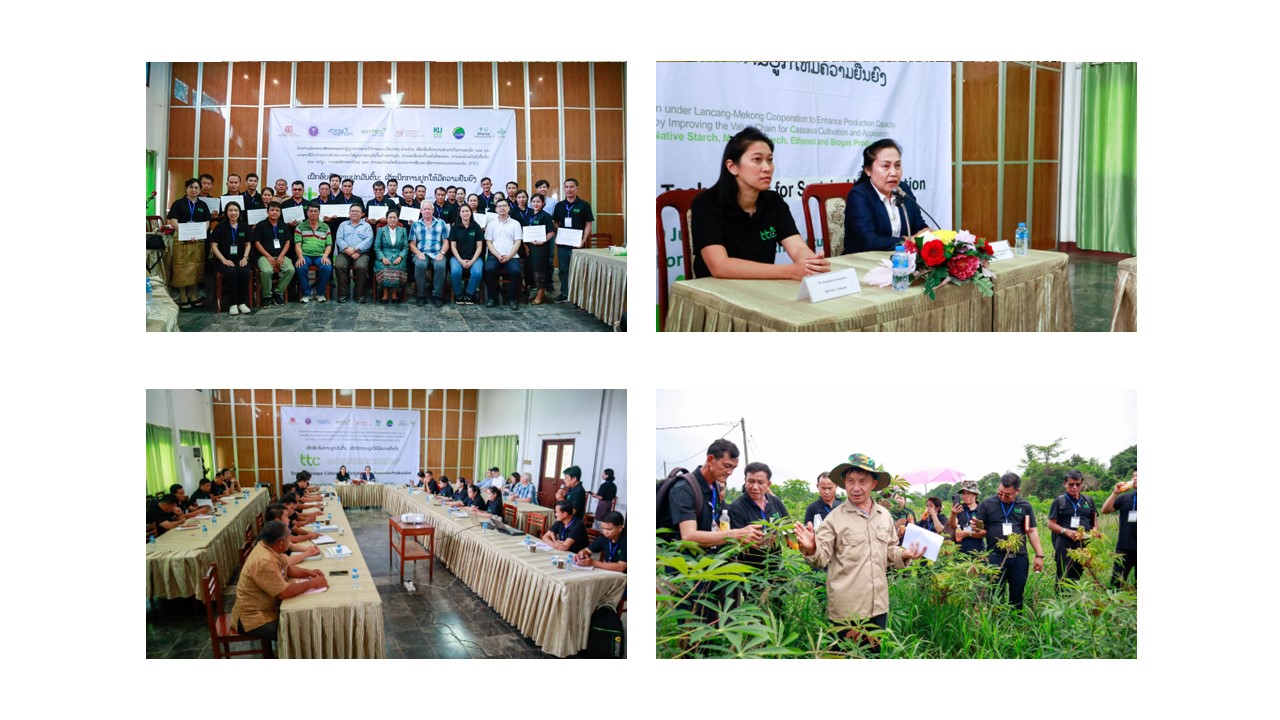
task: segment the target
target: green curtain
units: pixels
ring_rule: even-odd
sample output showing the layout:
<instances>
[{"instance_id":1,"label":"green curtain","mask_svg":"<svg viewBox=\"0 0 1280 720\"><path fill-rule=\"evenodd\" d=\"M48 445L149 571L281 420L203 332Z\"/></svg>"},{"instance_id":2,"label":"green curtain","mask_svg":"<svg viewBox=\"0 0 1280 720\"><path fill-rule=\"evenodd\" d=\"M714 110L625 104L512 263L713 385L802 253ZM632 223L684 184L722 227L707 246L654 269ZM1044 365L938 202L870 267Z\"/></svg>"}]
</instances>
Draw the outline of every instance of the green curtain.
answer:
<instances>
[{"instance_id":1,"label":"green curtain","mask_svg":"<svg viewBox=\"0 0 1280 720\"><path fill-rule=\"evenodd\" d=\"M1081 249L1106 251L1136 255L1137 87L1137 63L1100 63L1084 65L1082 75L1081 128L1077 218L1077 246Z\"/></svg>"},{"instance_id":2,"label":"green curtain","mask_svg":"<svg viewBox=\"0 0 1280 720\"><path fill-rule=\"evenodd\" d=\"M201 448L205 466L208 471L209 478L212 478L217 469L214 466L214 460L211 435L207 433L180 430L180 441L182 446L192 446Z\"/></svg>"},{"instance_id":3,"label":"green curtain","mask_svg":"<svg viewBox=\"0 0 1280 720\"><path fill-rule=\"evenodd\" d=\"M152 494L167 490L177 476L174 464L171 429L147 423L146 428L146 471L147 493Z\"/></svg>"},{"instance_id":4,"label":"green curtain","mask_svg":"<svg viewBox=\"0 0 1280 720\"><path fill-rule=\"evenodd\" d=\"M498 467L505 477L517 471L518 439L517 435L503 435L483 437L478 438L478 467L476 471L476 477L483 477L486 471L492 467Z\"/></svg>"}]
</instances>

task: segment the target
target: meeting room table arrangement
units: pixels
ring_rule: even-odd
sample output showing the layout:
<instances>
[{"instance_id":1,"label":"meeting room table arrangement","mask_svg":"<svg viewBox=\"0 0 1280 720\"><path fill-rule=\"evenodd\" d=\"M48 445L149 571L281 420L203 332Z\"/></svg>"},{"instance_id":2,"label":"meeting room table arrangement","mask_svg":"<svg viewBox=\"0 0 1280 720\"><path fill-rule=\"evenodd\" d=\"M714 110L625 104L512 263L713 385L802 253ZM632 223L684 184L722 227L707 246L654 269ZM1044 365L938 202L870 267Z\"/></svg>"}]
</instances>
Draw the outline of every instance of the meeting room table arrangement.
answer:
<instances>
[{"instance_id":1,"label":"meeting room table arrangement","mask_svg":"<svg viewBox=\"0 0 1280 720\"><path fill-rule=\"evenodd\" d=\"M212 563L217 563L219 580L226 587L240 563L239 555L248 528L256 528L256 519L265 509L270 498L266 488L253 488L226 498L226 502L218 502L219 514L198 516L185 524L191 528L179 527L166 532L147 545L146 560L147 573L146 586L147 597L168 599L190 597L204 599L201 584L204 574Z\"/></svg>"},{"instance_id":2,"label":"meeting room table arrangement","mask_svg":"<svg viewBox=\"0 0 1280 720\"><path fill-rule=\"evenodd\" d=\"M1072 331L1074 321L1068 277L1068 255L1059 252L1030 250L1027 254L992 263L994 297L984 297L974 285L946 285L936 290L936 299L929 299L918 279L905 292L862 284L859 292L816 303L797 299L801 282L792 280L733 280L707 277L673 283L664 330L674 331ZM893 254L888 252L864 252L830 258L832 271L856 268L859 279Z\"/></svg>"},{"instance_id":3,"label":"meeting room table arrangement","mask_svg":"<svg viewBox=\"0 0 1280 720\"><path fill-rule=\"evenodd\" d=\"M627 309L627 255L614 255L612 248L597 249L575 249L570 267L569 300L586 311L617 330Z\"/></svg>"}]
</instances>

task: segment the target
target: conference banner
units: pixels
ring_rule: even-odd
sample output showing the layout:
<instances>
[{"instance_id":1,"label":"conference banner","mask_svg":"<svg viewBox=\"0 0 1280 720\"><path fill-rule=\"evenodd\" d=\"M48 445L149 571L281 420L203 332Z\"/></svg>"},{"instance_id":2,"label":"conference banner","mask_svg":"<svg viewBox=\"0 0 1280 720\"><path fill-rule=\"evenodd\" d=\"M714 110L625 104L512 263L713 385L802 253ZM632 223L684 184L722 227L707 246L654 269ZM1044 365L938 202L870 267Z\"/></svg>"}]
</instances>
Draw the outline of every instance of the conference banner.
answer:
<instances>
[{"instance_id":1,"label":"conference banner","mask_svg":"<svg viewBox=\"0 0 1280 720\"><path fill-rule=\"evenodd\" d=\"M344 408L279 407L279 417L281 430L282 468L288 477L301 470L309 470L318 481L330 482L344 464L352 477L369 465L380 483L408 484L419 471L421 429L420 424L421 412L405 410L379 410Z\"/></svg>"},{"instance_id":2,"label":"conference banner","mask_svg":"<svg viewBox=\"0 0 1280 720\"><path fill-rule=\"evenodd\" d=\"M438 186L459 185L478 193L481 178L490 177L499 191L507 181L517 179L515 116L513 110L345 108L311 109L272 108L268 162L271 177L304 181L308 198L314 197L320 182L326 182L332 173L353 180L353 193L367 199L373 198L373 181L398 178L401 188L406 183L427 185L429 192Z\"/></svg>"},{"instance_id":3,"label":"conference banner","mask_svg":"<svg viewBox=\"0 0 1280 720\"><path fill-rule=\"evenodd\" d=\"M802 237L806 230L801 199L805 187L811 183L853 182L861 170L863 148L881 138L893 138L903 149L903 182L911 188L921 204L944 227L949 227L952 198L950 63L692 62L688 63L658 63L656 120L657 194L673 189L711 187L718 177L723 151L730 138L748 124L759 128L775 143L773 187L789 204ZM667 262L669 283L683 278L682 248L673 230L678 227L674 211L664 213ZM811 206L815 237L822 238L816 200ZM779 245L777 263L791 262Z\"/></svg>"}]
</instances>

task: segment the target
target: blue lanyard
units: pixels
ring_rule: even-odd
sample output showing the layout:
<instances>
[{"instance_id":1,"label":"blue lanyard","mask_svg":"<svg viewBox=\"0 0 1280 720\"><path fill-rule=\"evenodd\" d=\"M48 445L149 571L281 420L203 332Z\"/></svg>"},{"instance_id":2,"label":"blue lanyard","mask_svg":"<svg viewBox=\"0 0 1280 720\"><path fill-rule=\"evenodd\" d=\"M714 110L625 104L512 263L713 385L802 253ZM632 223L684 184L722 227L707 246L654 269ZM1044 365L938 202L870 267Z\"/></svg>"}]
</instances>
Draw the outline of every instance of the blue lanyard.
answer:
<instances>
[{"instance_id":1,"label":"blue lanyard","mask_svg":"<svg viewBox=\"0 0 1280 720\"><path fill-rule=\"evenodd\" d=\"M610 563L615 561L618 545L619 544L608 540L610 551L609 549L608 560Z\"/></svg>"},{"instance_id":2,"label":"blue lanyard","mask_svg":"<svg viewBox=\"0 0 1280 720\"><path fill-rule=\"evenodd\" d=\"M762 520L767 520L768 518L766 511L768 504L766 499L766 509L760 509L760 512Z\"/></svg>"},{"instance_id":3,"label":"blue lanyard","mask_svg":"<svg viewBox=\"0 0 1280 720\"><path fill-rule=\"evenodd\" d=\"M566 203L566 210L565 215L567 218L576 204L576 200L571 203Z\"/></svg>"},{"instance_id":4,"label":"blue lanyard","mask_svg":"<svg viewBox=\"0 0 1280 720\"><path fill-rule=\"evenodd\" d=\"M562 529L559 534L559 540L564 541L568 531L571 527L575 520L576 519L571 519L568 524L562 526Z\"/></svg>"},{"instance_id":5,"label":"blue lanyard","mask_svg":"<svg viewBox=\"0 0 1280 720\"><path fill-rule=\"evenodd\" d=\"M1001 506L1004 514L1004 520L1007 524L1009 521L1009 516L1012 510L1016 506L1016 502L1010 505L1008 509L1005 509L1003 501L1000 501Z\"/></svg>"},{"instance_id":6,"label":"blue lanyard","mask_svg":"<svg viewBox=\"0 0 1280 720\"><path fill-rule=\"evenodd\" d=\"M830 514L832 510L831 506L827 505L826 503L821 503L824 510L823 514L825 518L825 516Z\"/></svg>"},{"instance_id":7,"label":"blue lanyard","mask_svg":"<svg viewBox=\"0 0 1280 720\"><path fill-rule=\"evenodd\" d=\"M189 221L195 221L195 215L196 203L188 200L189 208Z\"/></svg>"},{"instance_id":8,"label":"blue lanyard","mask_svg":"<svg viewBox=\"0 0 1280 720\"><path fill-rule=\"evenodd\" d=\"M1132 498L1132 504L1131 511L1136 512L1137 506L1137 500L1136 491L1135 491Z\"/></svg>"},{"instance_id":9,"label":"blue lanyard","mask_svg":"<svg viewBox=\"0 0 1280 720\"><path fill-rule=\"evenodd\" d=\"M274 225L272 225L273 234L273 238L278 241L278 226Z\"/></svg>"},{"instance_id":10,"label":"blue lanyard","mask_svg":"<svg viewBox=\"0 0 1280 720\"><path fill-rule=\"evenodd\" d=\"M715 514L716 512L718 502L717 495L717 491L714 482L711 486L711 490L712 498L711 502L712 514L712 523L716 522Z\"/></svg>"},{"instance_id":11,"label":"blue lanyard","mask_svg":"<svg viewBox=\"0 0 1280 720\"><path fill-rule=\"evenodd\" d=\"M1070 495L1067 495L1068 501L1072 503L1073 507L1073 511L1076 516L1079 516L1079 511L1080 501L1076 501L1071 498Z\"/></svg>"}]
</instances>

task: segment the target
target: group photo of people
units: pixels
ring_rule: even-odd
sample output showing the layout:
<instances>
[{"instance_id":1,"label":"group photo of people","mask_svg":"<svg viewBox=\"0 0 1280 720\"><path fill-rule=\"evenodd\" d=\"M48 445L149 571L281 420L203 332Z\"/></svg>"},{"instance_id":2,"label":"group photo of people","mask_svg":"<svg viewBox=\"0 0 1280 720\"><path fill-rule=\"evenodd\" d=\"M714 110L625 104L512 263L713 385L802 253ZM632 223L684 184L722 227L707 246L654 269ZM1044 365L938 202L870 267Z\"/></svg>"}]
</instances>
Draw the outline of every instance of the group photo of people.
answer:
<instances>
[{"instance_id":1,"label":"group photo of people","mask_svg":"<svg viewBox=\"0 0 1280 720\"><path fill-rule=\"evenodd\" d=\"M627 648L628 513L625 390L232 389L228 390L147 390L146 484L147 657L172 659L240 657L308 659L626 658Z\"/></svg>"},{"instance_id":2,"label":"group photo of people","mask_svg":"<svg viewBox=\"0 0 1280 720\"><path fill-rule=\"evenodd\" d=\"M883 440L893 464L860 449L824 462L801 438L809 431L792 429L772 414L786 403L775 396L704 405L707 393L659 391L657 526L658 657L859 657L950 658L1135 657L1137 644L1137 446L1132 421L1133 393L1098 393L1092 399L1118 417L1091 427L1087 414L1018 413L1029 431L1058 428L1065 434L1042 442L1001 442L977 449L959 441L937 440L918 450L902 439ZM1009 469L967 473L960 467L1006 453L1022 460ZM706 428L723 427L722 437L707 441ZM869 425L853 434L867 438L877 434ZM930 460L950 457L956 465L936 466ZM1096 448L1109 453L1108 460L1086 454ZM708 422L743 413L736 422ZM827 412L809 419L819 427Z\"/></svg>"},{"instance_id":3,"label":"group photo of people","mask_svg":"<svg viewBox=\"0 0 1280 720\"><path fill-rule=\"evenodd\" d=\"M148 63L148 190L147 207L148 331L612 331L626 328L626 241L624 220L625 62L238 62Z\"/></svg>"}]
</instances>

